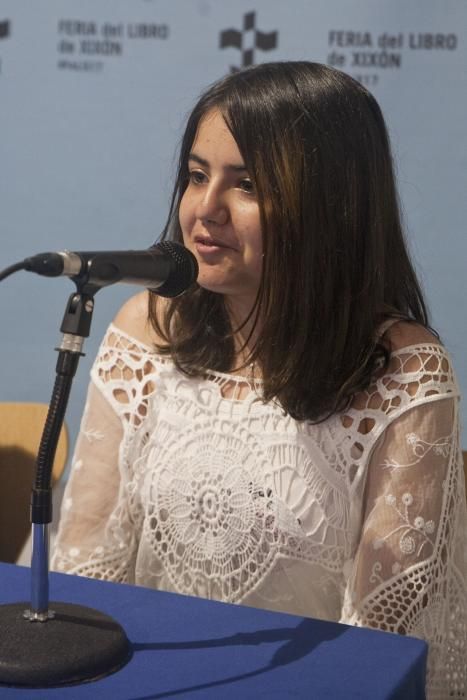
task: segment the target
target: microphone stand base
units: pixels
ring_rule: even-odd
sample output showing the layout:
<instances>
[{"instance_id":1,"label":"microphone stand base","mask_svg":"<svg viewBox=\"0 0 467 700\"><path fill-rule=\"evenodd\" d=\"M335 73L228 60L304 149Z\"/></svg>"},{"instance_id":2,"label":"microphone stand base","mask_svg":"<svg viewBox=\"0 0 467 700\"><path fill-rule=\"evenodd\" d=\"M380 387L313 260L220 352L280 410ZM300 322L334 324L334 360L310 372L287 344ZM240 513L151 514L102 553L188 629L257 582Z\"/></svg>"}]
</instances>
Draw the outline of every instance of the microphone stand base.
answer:
<instances>
[{"instance_id":1,"label":"microphone stand base","mask_svg":"<svg viewBox=\"0 0 467 700\"><path fill-rule=\"evenodd\" d=\"M44 622L25 619L24 615L28 602L0 605L0 684L33 688L50 687L93 681L117 671L129 661L132 653L130 644L122 627L109 616L95 609L69 603L55 602L50 604L54 615Z\"/></svg>"}]
</instances>

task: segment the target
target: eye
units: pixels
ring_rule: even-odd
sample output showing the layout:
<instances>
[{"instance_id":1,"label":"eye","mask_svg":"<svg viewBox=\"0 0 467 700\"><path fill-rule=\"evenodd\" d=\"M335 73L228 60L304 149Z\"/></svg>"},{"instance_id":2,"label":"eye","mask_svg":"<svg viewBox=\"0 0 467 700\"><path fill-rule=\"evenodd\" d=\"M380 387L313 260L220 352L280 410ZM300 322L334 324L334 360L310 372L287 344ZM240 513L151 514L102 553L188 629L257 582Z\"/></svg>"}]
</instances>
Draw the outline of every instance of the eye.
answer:
<instances>
[{"instance_id":1,"label":"eye","mask_svg":"<svg viewBox=\"0 0 467 700\"><path fill-rule=\"evenodd\" d=\"M255 189L252 180L249 178L242 178L242 179L239 183L239 188L246 193L250 194L254 194L255 193Z\"/></svg>"},{"instance_id":2,"label":"eye","mask_svg":"<svg viewBox=\"0 0 467 700\"><path fill-rule=\"evenodd\" d=\"M193 170L189 171L188 176L189 182L195 185L199 185L202 184L206 182L206 176L202 171L198 170Z\"/></svg>"}]
</instances>

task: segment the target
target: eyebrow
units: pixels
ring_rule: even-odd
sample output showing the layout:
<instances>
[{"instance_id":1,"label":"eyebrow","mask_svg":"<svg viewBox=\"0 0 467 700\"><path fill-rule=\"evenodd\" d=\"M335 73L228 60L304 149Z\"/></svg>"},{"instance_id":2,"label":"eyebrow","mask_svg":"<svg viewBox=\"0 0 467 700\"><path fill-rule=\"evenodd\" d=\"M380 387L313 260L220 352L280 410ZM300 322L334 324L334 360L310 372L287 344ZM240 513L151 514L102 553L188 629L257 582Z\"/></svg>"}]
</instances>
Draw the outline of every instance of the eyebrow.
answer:
<instances>
[{"instance_id":1,"label":"eyebrow","mask_svg":"<svg viewBox=\"0 0 467 700\"><path fill-rule=\"evenodd\" d=\"M197 163L206 168L209 168L209 162L199 156L195 153L191 152L189 155L188 159ZM226 167L227 170L231 170L235 172L246 172L247 170L246 166L242 163L240 164L228 164Z\"/></svg>"}]
</instances>

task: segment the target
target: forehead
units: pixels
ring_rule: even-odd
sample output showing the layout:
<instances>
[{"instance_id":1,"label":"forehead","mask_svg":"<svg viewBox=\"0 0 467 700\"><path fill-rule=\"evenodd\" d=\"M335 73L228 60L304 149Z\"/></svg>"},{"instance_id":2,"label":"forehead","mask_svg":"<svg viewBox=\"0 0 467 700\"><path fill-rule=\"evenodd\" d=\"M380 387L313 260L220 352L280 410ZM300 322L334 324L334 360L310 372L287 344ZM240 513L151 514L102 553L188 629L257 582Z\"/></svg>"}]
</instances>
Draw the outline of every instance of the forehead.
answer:
<instances>
[{"instance_id":1,"label":"forehead","mask_svg":"<svg viewBox=\"0 0 467 700\"><path fill-rule=\"evenodd\" d=\"M200 119L193 142L192 148L195 152L197 148L206 148L210 150L227 149L238 154L240 153L236 142L227 124L221 111L217 109L211 109Z\"/></svg>"}]
</instances>

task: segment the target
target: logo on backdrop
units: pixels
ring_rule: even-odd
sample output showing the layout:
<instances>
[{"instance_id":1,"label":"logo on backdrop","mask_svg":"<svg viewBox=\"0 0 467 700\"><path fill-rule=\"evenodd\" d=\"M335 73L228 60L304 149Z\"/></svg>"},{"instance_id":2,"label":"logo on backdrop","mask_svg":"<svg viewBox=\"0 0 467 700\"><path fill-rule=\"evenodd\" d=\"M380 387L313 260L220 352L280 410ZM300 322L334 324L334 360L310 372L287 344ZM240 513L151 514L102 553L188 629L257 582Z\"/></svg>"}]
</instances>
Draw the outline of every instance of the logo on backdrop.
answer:
<instances>
[{"instance_id":1,"label":"logo on backdrop","mask_svg":"<svg viewBox=\"0 0 467 700\"><path fill-rule=\"evenodd\" d=\"M57 47L59 56L57 67L62 70L93 72L100 72L108 65L123 58L129 42L146 46L154 41L165 40L169 37L170 29L166 23L116 22L111 21L101 22L93 20L80 20L63 18L58 20L57 28L59 41Z\"/></svg>"},{"instance_id":2,"label":"logo on backdrop","mask_svg":"<svg viewBox=\"0 0 467 700\"><path fill-rule=\"evenodd\" d=\"M237 30L232 28L221 31L220 36L220 42L219 46L221 49L234 47L241 51L241 66L230 66L231 73L255 64L255 50L268 51L277 48L278 42L278 31L264 32L256 29L256 12L250 12L243 15L243 26L242 30Z\"/></svg>"},{"instance_id":3,"label":"logo on backdrop","mask_svg":"<svg viewBox=\"0 0 467 700\"><path fill-rule=\"evenodd\" d=\"M0 20L0 40L5 39L9 37L11 33L11 25L10 20ZM2 59L0 56L0 75L2 72Z\"/></svg>"},{"instance_id":4,"label":"logo on backdrop","mask_svg":"<svg viewBox=\"0 0 467 700\"><path fill-rule=\"evenodd\" d=\"M0 39L4 39L9 37L11 32L11 24L9 20L1 20L0 23Z\"/></svg>"},{"instance_id":5,"label":"logo on backdrop","mask_svg":"<svg viewBox=\"0 0 467 700\"><path fill-rule=\"evenodd\" d=\"M399 32L395 33L391 32L359 30L348 30L337 28L328 30L328 44L330 51L327 58L327 63L349 73L360 82L370 88L378 84L381 76L402 69L405 61L410 61L409 53L416 54L428 52L451 52L456 51L459 43L457 34L453 33Z\"/></svg>"}]
</instances>

